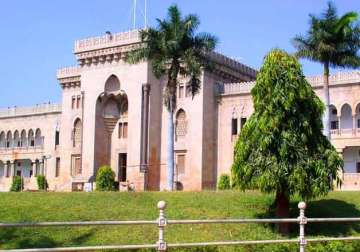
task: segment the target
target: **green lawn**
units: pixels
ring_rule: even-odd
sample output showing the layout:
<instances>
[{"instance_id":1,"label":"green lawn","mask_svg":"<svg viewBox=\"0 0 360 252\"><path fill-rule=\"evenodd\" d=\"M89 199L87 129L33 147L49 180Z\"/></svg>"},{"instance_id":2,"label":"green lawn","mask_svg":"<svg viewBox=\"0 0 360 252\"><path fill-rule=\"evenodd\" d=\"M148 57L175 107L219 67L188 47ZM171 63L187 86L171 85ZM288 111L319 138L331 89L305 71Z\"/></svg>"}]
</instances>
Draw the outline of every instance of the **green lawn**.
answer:
<instances>
[{"instance_id":1,"label":"green lawn","mask_svg":"<svg viewBox=\"0 0 360 252\"><path fill-rule=\"evenodd\" d=\"M258 192L182 192L166 193L162 192L128 193L111 192L107 193L96 192L92 193L0 193L0 222L74 221L85 220L155 220L158 216L156 205L159 200L165 200L168 204L166 211L166 216L171 219L241 218L258 218L271 216L269 208L273 200L273 195L264 195ZM150 226L120 227L112 226L98 227L63 227L0 229L0 249L41 247L95 245L126 244L137 244L154 243L157 239L157 227ZM231 240L248 240L281 238L271 225L242 224L211 225L171 226L166 227L166 242L185 242ZM306 217L360 217L360 192L333 192L327 197L309 202ZM326 236L360 235L360 223L358 224L326 224L308 225L307 234ZM295 245L272 246L211 248L205 251L297 251ZM349 243L338 246L334 243L314 245L309 251L359 251L359 244ZM298 217L297 203L294 199L292 215ZM298 226L294 225L291 237L296 238Z\"/></svg>"}]
</instances>

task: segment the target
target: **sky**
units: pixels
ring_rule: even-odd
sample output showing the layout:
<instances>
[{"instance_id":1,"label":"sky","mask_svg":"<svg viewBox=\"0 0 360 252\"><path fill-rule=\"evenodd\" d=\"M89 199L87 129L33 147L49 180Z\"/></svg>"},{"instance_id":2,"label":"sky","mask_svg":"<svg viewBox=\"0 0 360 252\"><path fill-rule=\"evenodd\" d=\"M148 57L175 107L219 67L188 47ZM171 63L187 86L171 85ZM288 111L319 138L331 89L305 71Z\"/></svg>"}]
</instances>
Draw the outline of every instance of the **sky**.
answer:
<instances>
[{"instance_id":1,"label":"sky","mask_svg":"<svg viewBox=\"0 0 360 252\"><path fill-rule=\"evenodd\" d=\"M73 52L74 40L102 35L107 31L115 32L126 31L132 28L132 0L2 0L0 7L0 107L27 106L48 102L61 102L61 89L56 79L56 69L77 64ZM165 18L169 5L177 3L183 14L196 13L201 21L199 32L209 32L217 36L219 40L218 51L258 70L266 53L273 48L281 48L294 53L291 43L291 38L298 34L304 34L308 29L309 13L320 14L326 7L327 0L221 0L148 0L148 22L150 26L156 26L156 18ZM340 14L350 11L360 12L360 0L334 0ZM305 75L314 75L322 73L322 65L306 61L302 61ZM144 24L144 0L138 0L137 15L137 27L141 28Z\"/></svg>"}]
</instances>

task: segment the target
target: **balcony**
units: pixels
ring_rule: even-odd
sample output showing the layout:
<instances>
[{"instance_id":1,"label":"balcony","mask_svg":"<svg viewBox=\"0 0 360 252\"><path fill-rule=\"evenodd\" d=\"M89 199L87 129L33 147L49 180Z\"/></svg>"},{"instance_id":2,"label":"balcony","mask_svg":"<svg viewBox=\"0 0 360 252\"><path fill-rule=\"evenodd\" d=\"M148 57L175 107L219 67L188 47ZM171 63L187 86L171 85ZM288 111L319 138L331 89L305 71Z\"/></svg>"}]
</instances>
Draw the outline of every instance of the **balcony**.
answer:
<instances>
[{"instance_id":1,"label":"balcony","mask_svg":"<svg viewBox=\"0 0 360 252\"><path fill-rule=\"evenodd\" d=\"M355 129L351 129L351 128L349 129L333 129L331 130L331 134L332 138L348 138L353 137L360 138L360 128Z\"/></svg>"},{"instance_id":2,"label":"balcony","mask_svg":"<svg viewBox=\"0 0 360 252\"><path fill-rule=\"evenodd\" d=\"M44 144L40 144L42 145L33 146L15 147L7 147L9 148L4 147L0 147L0 155L15 154L27 154L43 152L44 150Z\"/></svg>"}]
</instances>

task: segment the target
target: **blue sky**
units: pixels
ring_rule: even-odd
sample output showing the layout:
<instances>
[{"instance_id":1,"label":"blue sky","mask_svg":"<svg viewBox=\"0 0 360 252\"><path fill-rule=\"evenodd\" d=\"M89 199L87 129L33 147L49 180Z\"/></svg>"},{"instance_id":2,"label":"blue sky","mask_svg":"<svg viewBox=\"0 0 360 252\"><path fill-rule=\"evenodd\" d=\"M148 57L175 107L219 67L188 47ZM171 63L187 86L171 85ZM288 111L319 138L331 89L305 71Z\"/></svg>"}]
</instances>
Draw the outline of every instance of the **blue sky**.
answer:
<instances>
[{"instance_id":1,"label":"blue sky","mask_svg":"<svg viewBox=\"0 0 360 252\"><path fill-rule=\"evenodd\" d=\"M0 7L0 29L1 33L0 42L0 83L1 87L0 100L0 107L33 105L50 101L58 103L61 99L61 90L56 80L55 73L58 68L77 64L72 53L74 42L77 39L104 34L108 30L113 32L124 31L131 28L131 12L132 0L53 0L49 1L39 0L3 0ZM277 47L282 48L290 52L294 51L290 41L293 36L306 31L308 26L308 13L321 13L326 6L326 0L253 0L249 1L229 0L148 0L149 25L156 25L155 18L163 18L166 14L167 7L173 3L177 3L184 14L193 13L198 14L201 20L200 31L210 32L218 36L220 42L217 50L255 68L260 68L264 55L272 48ZM360 0L335 0L340 14L352 10L360 12ZM305 75L319 74L323 71L320 65L303 61ZM139 27L143 24L140 10L144 0L138 0L138 13Z\"/></svg>"}]
</instances>

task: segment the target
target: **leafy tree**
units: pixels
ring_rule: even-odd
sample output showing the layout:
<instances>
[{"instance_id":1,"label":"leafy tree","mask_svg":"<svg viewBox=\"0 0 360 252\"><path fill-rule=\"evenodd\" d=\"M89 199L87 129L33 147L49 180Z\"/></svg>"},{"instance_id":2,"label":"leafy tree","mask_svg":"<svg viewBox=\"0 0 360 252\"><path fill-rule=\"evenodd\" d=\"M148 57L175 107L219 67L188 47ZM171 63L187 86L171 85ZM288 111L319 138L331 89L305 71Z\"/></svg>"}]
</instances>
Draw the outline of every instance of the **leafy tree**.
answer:
<instances>
[{"instance_id":1,"label":"leafy tree","mask_svg":"<svg viewBox=\"0 0 360 252\"><path fill-rule=\"evenodd\" d=\"M178 78L182 77L188 80L188 87L193 97L200 91L200 78L203 67L207 67L211 64L208 59L207 54L215 49L218 40L213 36L207 33L196 33L200 23L198 17L191 14L183 17L175 4L168 9L168 17L164 20L157 20L158 24L158 28L152 28L140 31L141 41L143 42L143 46L128 53L125 58L125 61L132 64L138 63L144 60L149 60L152 66L152 70L156 78L160 78L165 77L167 81L164 90L164 106L166 106L168 112L167 155L167 175L167 189L171 191L174 185L174 129L173 116L176 105L176 92L178 84Z\"/></svg>"},{"instance_id":2,"label":"leafy tree","mask_svg":"<svg viewBox=\"0 0 360 252\"><path fill-rule=\"evenodd\" d=\"M358 18L358 13L354 12L349 12L340 17L338 17L336 8L332 2L329 2L327 10L319 17L310 14L310 28L305 36L298 35L293 39L293 43L296 49L297 49L296 56L323 64L324 68L324 97L325 101L324 132L326 136L330 139L330 120L329 75L329 67L346 67L355 68L360 66L360 58L358 53L360 46L360 26L356 21Z\"/></svg>"},{"instance_id":3,"label":"leafy tree","mask_svg":"<svg viewBox=\"0 0 360 252\"><path fill-rule=\"evenodd\" d=\"M101 191L110 191L114 190L115 177L115 173L113 171L110 166L108 166L104 165L106 166L101 166L98 171L96 177L96 190Z\"/></svg>"},{"instance_id":4,"label":"leafy tree","mask_svg":"<svg viewBox=\"0 0 360 252\"><path fill-rule=\"evenodd\" d=\"M243 128L235 147L235 157L232 169L232 180L233 186L243 189L251 188L255 186L265 193L276 193L275 203L276 207L276 216L286 218L289 214L289 199L291 195L298 194L303 200L326 194L333 188L334 179L339 182L337 173L343 164L341 159L330 142L322 133L323 127L321 117L324 110L324 105L314 92L312 88L303 75L301 67L296 58L279 49L275 49L266 56L256 80L256 84L251 92L254 104L254 112ZM279 229L286 233L287 224Z\"/></svg>"}]
</instances>

